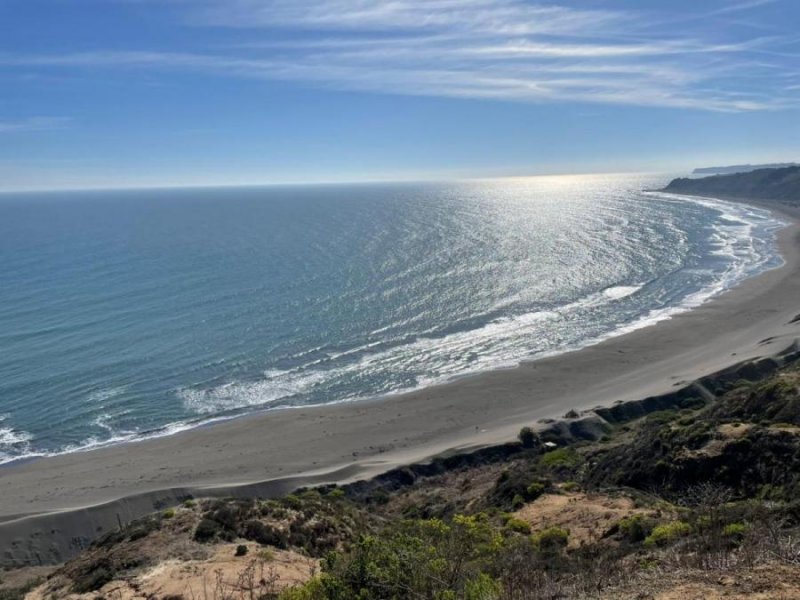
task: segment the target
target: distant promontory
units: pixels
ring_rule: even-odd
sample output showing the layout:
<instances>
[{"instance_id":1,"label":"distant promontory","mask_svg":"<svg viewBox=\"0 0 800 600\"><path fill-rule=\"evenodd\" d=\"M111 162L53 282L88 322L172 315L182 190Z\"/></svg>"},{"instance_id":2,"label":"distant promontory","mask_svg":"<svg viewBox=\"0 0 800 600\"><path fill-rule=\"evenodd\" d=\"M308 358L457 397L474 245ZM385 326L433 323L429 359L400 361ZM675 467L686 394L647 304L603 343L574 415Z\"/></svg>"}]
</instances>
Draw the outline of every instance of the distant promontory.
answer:
<instances>
[{"instance_id":1,"label":"distant promontory","mask_svg":"<svg viewBox=\"0 0 800 600\"><path fill-rule=\"evenodd\" d=\"M749 172L761 169L770 169L783 168L795 166L800 166L798 163L774 163L772 164L765 164L755 165L747 164L743 165L721 166L697 168L693 170L692 174L699 175L717 175L741 173Z\"/></svg>"},{"instance_id":2,"label":"distant promontory","mask_svg":"<svg viewBox=\"0 0 800 600\"><path fill-rule=\"evenodd\" d=\"M783 168L765 168L743 173L696 178L678 178L671 181L663 191L673 193L692 195L754 200L771 201L794 207L800 207L800 165Z\"/></svg>"}]
</instances>

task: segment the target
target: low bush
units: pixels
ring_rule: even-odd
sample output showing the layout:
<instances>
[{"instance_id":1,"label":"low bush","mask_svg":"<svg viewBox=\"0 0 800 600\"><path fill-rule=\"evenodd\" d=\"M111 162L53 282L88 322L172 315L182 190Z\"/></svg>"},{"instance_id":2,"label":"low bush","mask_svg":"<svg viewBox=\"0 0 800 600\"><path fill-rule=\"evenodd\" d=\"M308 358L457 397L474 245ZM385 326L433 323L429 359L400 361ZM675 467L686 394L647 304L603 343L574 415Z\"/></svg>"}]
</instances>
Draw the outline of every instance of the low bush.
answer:
<instances>
[{"instance_id":1,"label":"low bush","mask_svg":"<svg viewBox=\"0 0 800 600\"><path fill-rule=\"evenodd\" d=\"M529 485L526 489L526 495L528 500L531 501L535 500L543 494L547 486L541 482L534 482Z\"/></svg>"},{"instance_id":2,"label":"low bush","mask_svg":"<svg viewBox=\"0 0 800 600\"><path fill-rule=\"evenodd\" d=\"M545 467L554 469L557 468L573 468L578 466L582 460L580 454L574 448L568 447L556 449L546 453L540 458L540 464Z\"/></svg>"},{"instance_id":3,"label":"low bush","mask_svg":"<svg viewBox=\"0 0 800 600\"><path fill-rule=\"evenodd\" d=\"M490 557L496 554L501 545L501 539L485 520L472 517L456 516L450 521L437 520L406 521L391 528L379 536L366 535L360 538L347 554L331 553L324 559L321 576L300 587L284 592L281 600L378 600L412 598L483 600L494 600L498 598L498 583L486 572Z\"/></svg>"},{"instance_id":4,"label":"low bush","mask_svg":"<svg viewBox=\"0 0 800 600\"><path fill-rule=\"evenodd\" d=\"M531 533L531 528L528 522L518 518L510 517L506 522L506 528L513 532L527 535Z\"/></svg>"},{"instance_id":5,"label":"low bush","mask_svg":"<svg viewBox=\"0 0 800 600\"><path fill-rule=\"evenodd\" d=\"M268 548L263 548L258 553L258 559L264 562L272 562L275 558L275 552Z\"/></svg>"},{"instance_id":6,"label":"low bush","mask_svg":"<svg viewBox=\"0 0 800 600\"><path fill-rule=\"evenodd\" d=\"M74 593L83 594L93 592L98 590L114 578L114 571L107 565L97 565L90 570L84 573L74 580L73 589Z\"/></svg>"},{"instance_id":7,"label":"low bush","mask_svg":"<svg viewBox=\"0 0 800 600\"><path fill-rule=\"evenodd\" d=\"M644 541L651 533L653 529L653 524L647 519L641 515L635 515L622 519L618 524L619 532L629 541L635 543Z\"/></svg>"},{"instance_id":8,"label":"low bush","mask_svg":"<svg viewBox=\"0 0 800 600\"><path fill-rule=\"evenodd\" d=\"M518 438L520 442L524 448L532 448L536 446L538 441L538 437L531 427L523 427L518 434Z\"/></svg>"},{"instance_id":9,"label":"low bush","mask_svg":"<svg viewBox=\"0 0 800 600\"><path fill-rule=\"evenodd\" d=\"M691 526L687 523L682 521L676 521L656 526L645 540L645 544L649 546L657 545L660 546L666 545L682 537L689 535L692 530Z\"/></svg>"},{"instance_id":10,"label":"low bush","mask_svg":"<svg viewBox=\"0 0 800 600\"><path fill-rule=\"evenodd\" d=\"M135 541L144 538L154 531L160 529L161 523L157 517L149 516L132 523L128 531L128 536L131 541Z\"/></svg>"},{"instance_id":11,"label":"low bush","mask_svg":"<svg viewBox=\"0 0 800 600\"><path fill-rule=\"evenodd\" d=\"M567 546L569 538L569 531L565 529L557 527L550 527L534 534L532 540L536 548L541 552L547 554L553 554L561 552Z\"/></svg>"},{"instance_id":12,"label":"low bush","mask_svg":"<svg viewBox=\"0 0 800 600\"><path fill-rule=\"evenodd\" d=\"M254 541L262 545L272 546L283 549L288 548L288 536L286 532L273 526L268 525L256 520L252 520L245 523L243 527L242 537L246 539Z\"/></svg>"},{"instance_id":13,"label":"low bush","mask_svg":"<svg viewBox=\"0 0 800 600\"><path fill-rule=\"evenodd\" d=\"M212 541L221 533L222 529L219 523L210 519L204 518L198 524L195 530L194 539L199 542L204 543Z\"/></svg>"},{"instance_id":14,"label":"low bush","mask_svg":"<svg viewBox=\"0 0 800 600\"><path fill-rule=\"evenodd\" d=\"M740 523L731 523L727 525L723 528L723 535L728 538L736 540L741 540L745 536L749 529L748 525L744 523Z\"/></svg>"}]
</instances>

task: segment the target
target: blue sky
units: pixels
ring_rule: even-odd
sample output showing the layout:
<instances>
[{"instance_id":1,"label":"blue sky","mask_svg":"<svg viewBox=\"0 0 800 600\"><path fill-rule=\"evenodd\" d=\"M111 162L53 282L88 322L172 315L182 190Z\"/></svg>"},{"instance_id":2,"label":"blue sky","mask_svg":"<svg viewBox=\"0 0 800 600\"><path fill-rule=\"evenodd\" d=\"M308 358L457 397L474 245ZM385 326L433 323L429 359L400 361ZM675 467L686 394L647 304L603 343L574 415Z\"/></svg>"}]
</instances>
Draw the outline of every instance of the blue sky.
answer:
<instances>
[{"instance_id":1,"label":"blue sky","mask_svg":"<svg viewBox=\"0 0 800 600\"><path fill-rule=\"evenodd\" d=\"M513 0L0 0L0 189L22 189L419 179L589 172L674 171L710 164L800 159L800 3L795 0L555 0L548 2Z\"/></svg>"}]
</instances>

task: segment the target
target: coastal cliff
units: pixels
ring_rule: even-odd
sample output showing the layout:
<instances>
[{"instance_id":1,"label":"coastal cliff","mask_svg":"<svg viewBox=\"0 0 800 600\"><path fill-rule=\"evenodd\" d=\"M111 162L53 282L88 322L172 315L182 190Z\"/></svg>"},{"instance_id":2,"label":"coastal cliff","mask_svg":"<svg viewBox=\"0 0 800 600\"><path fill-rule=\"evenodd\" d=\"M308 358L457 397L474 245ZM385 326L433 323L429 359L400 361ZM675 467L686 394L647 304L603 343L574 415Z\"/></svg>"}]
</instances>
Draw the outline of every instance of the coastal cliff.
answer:
<instances>
[{"instance_id":1,"label":"coastal cliff","mask_svg":"<svg viewBox=\"0 0 800 600\"><path fill-rule=\"evenodd\" d=\"M744 362L698 380L666 395L581 413L570 411L563 420L520 431L519 441L396 469L379 477L342 486L326 485L272 498L193 499L105 532L80 555L12 590L0 583L0 598L37 600L119 598L129 600L249 599L310 600L435 598L509 600L646 598L668 600L691 597L743 599L800 596L797 537L800 441L800 346L797 341L770 357Z\"/></svg>"},{"instance_id":2,"label":"coastal cliff","mask_svg":"<svg viewBox=\"0 0 800 600\"><path fill-rule=\"evenodd\" d=\"M768 164L753 165L749 164L741 165L723 166L696 168L691 172L695 175L722 175L729 174L750 172L761 169L774 169L800 166L796 163L774 163Z\"/></svg>"},{"instance_id":3,"label":"coastal cliff","mask_svg":"<svg viewBox=\"0 0 800 600\"><path fill-rule=\"evenodd\" d=\"M766 168L748 172L714 176L694 179L686 178L678 178L671 181L663 191L672 193L756 200L775 202L795 208L800 207L800 166L783 168Z\"/></svg>"}]
</instances>

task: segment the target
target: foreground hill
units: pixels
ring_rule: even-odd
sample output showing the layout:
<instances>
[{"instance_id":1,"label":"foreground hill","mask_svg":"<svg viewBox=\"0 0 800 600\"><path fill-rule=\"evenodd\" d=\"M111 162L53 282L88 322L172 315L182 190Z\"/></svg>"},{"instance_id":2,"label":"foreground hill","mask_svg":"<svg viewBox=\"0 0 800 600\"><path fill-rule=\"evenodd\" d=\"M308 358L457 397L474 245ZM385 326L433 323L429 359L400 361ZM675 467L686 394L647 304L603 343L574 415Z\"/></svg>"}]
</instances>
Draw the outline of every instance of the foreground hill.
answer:
<instances>
[{"instance_id":1,"label":"foreground hill","mask_svg":"<svg viewBox=\"0 0 800 600\"><path fill-rule=\"evenodd\" d=\"M276 499L187 500L182 504L107 533L77 558L26 583L22 573L4 573L0 599L297 600L522 600L569 599L800 598L800 351L797 342L775 357L738 365L665 395L583 414L571 411L563 420L521 430L518 442L399 468L366 482L304 490Z\"/></svg>"},{"instance_id":2,"label":"foreground hill","mask_svg":"<svg viewBox=\"0 0 800 600\"><path fill-rule=\"evenodd\" d=\"M663 191L671 193L768 201L774 201L793 207L800 207L800 166L772 169L760 169L750 172L725 175L718 175L696 179L680 178L672 180Z\"/></svg>"}]
</instances>

